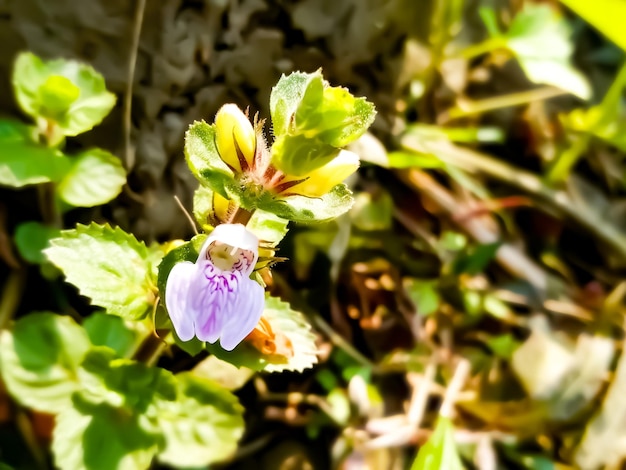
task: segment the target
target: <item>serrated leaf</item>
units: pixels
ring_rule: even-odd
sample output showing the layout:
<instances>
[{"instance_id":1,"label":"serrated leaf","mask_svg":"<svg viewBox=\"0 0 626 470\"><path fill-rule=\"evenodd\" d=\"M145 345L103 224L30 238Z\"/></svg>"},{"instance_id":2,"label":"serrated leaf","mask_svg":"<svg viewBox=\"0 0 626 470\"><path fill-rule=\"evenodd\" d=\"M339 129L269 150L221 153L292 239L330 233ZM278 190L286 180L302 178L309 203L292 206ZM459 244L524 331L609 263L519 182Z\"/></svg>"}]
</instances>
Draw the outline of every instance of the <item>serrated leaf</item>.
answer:
<instances>
[{"instance_id":1,"label":"serrated leaf","mask_svg":"<svg viewBox=\"0 0 626 470\"><path fill-rule=\"evenodd\" d=\"M206 344L207 350L219 358L238 367L244 366L254 370L271 372L292 371L301 371L312 366L317 363L317 349L315 345L315 336L311 331L311 326L300 312L292 310L288 304L275 297L267 296L263 316L267 319L275 333L281 333L289 339L293 348L293 356L284 362L271 362L271 358L264 355L247 342L243 341L233 350L229 352L225 351L217 344Z\"/></svg>"},{"instance_id":2,"label":"serrated leaf","mask_svg":"<svg viewBox=\"0 0 626 470\"><path fill-rule=\"evenodd\" d=\"M31 221L20 224L16 229L14 237L16 246L22 258L31 263L36 264L41 264L45 262L46 258L43 252L45 248L49 247L50 240L60 235L60 230L56 228L48 226L38 222Z\"/></svg>"},{"instance_id":3,"label":"serrated leaf","mask_svg":"<svg viewBox=\"0 0 626 470\"><path fill-rule=\"evenodd\" d=\"M439 470L443 469L450 470L462 470L464 469L457 450L453 432L454 428L450 419L440 416L437 421L435 429L433 433L425 444L420 448L417 456L410 470Z\"/></svg>"},{"instance_id":4,"label":"serrated leaf","mask_svg":"<svg viewBox=\"0 0 626 470\"><path fill-rule=\"evenodd\" d=\"M71 406L71 395L80 388L77 378L77 370L90 345L85 331L69 317L51 313L32 313L21 318L15 323L13 332L3 331L0 336L0 370L3 380L12 396L24 405L43 412L57 413Z\"/></svg>"},{"instance_id":5,"label":"serrated leaf","mask_svg":"<svg viewBox=\"0 0 626 470\"><path fill-rule=\"evenodd\" d=\"M120 409L104 405L86 407L77 402L75 406L64 411L57 416L55 429L53 434L52 447L56 468L83 470L130 470L147 469L158 449L159 433L151 428L146 417L127 413Z\"/></svg>"},{"instance_id":6,"label":"serrated leaf","mask_svg":"<svg viewBox=\"0 0 626 470\"><path fill-rule=\"evenodd\" d=\"M0 120L0 184L15 187L21 187L27 185L59 181L69 170L71 164L70 159L58 151L35 143L31 138L31 128L21 123L7 120Z\"/></svg>"},{"instance_id":7,"label":"serrated leaf","mask_svg":"<svg viewBox=\"0 0 626 470\"><path fill-rule=\"evenodd\" d=\"M282 77L272 91L270 98L270 108L276 141L272 147L272 162L287 175L303 176L327 163L337 155L337 149L346 145L363 135L376 117L374 106L363 98L354 98L347 89L339 87L330 87L323 79L320 70L312 74L298 72Z\"/></svg>"},{"instance_id":8,"label":"serrated leaf","mask_svg":"<svg viewBox=\"0 0 626 470\"><path fill-rule=\"evenodd\" d=\"M253 214L246 227L259 238L259 240L270 243L274 245L278 244L288 232L288 221L277 216L269 212L258 209Z\"/></svg>"},{"instance_id":9,"label":"serrated leaf","mask_svg":"<svg viewBox=\"0 0 626 470\"><path fill-rule=\"evenodd\" d=\"M260 200L257 206L261 209L274 214L284 219L296 222L307 223L329 221L347 212L352 206L354 201L352 197L352 193L345 184L339 184L330 191L321 197L317 198L311 198L303 196L290 196L280 199L276 199Z\"/></svg>"},{"instance_id":10,"label":"serrated leaf","mask_svg":"<svg viewBox=\"0 0 626 470\"><path fill-rule=\"evenodd\" d=\"M176 375L178 393L176 401L159 400L156 404L158 426L165 438L165 445L158 455L160 461L176 467L203 467L227 458L235 451L244 429L243 410L236 397L214 382L195 376L189 372Z\"/></svg>"},{"instance_id":11,"label":"serrated leaf","mask_svg":"<svg viewBox=\"0 0 626 470\"><path fill-rule=\"evenodd\" d=\"M115 95L107 91L104 78L90 66L74 61L59 59L45 62L31 52L24 52L19 55L15 62L12 79L13 86L18 103L25 112L35 118L40 117L54 121L65 135L74 136L89 130L101 122L114 106L116 99ZM78 95L74 92L68 93L68 87L61 86L61 82L66 83L63 78L78 90Z\"/></svg>"},{"instance_id":12,"label":"serrated leaf","mask_svg":"<svg viewBox=\"0 0 626 470\"><path fill-rule=\"evenodd\" d=\"M129 357L137 347L140 339L139 334L135 331L127 327L123 319L119 317L96 312L83 321L83 326L92 344L96 346L105 346L111 348L119 357Z\"/></svg>"},{"instance_id":13,"label":"serrated leaf","mask_svg":"<svg viewBox=\"0 0 626 470\"><path fill-rule=\"evenodd\" d=\"M312 74L297 72L292 73L289 75L282 75L278 82L272 89L270 96L270 111L272 122L272 127L274 135L278 137L288 132L298 108L302 106L304 112L310 108L315 109L320 105L323 97L323 84L321 72L318 71Z\"/></svg>"},{"instance_id":14,"label":"serrated leaf","mask_svg":"<svg viewBox=\"0 0 626 470\"><path fill-rule=\"evenodd\" d=\"M66 280L77 287L82 295L89 297L93 304L105 308L109 313L133 320L141 319L153 308L156 292L151 272L150 254L144 243L139 241L132 235L126 233L118 227L112 228L108 225L103 226L93 223L88 226L78 224L76 229L63 231L60 238L51 240L51 247L45 250L48 259L64 273Z\"/></svg>"},{"instance_id":15,"label":"serrated leaf","mask_svg":"<svg viewBox=\"0 0 626 470\"><path fill-rule=\"evenodd\" d=\"M215 141L215 125L210 125L203 121L196 121L190 127L185 136L185 154L188 165L194 176L203 184L224 197L229 198L236 197L241 193L241 189L235 180L233 172L221 158L217 149Z\"/></svg>"},{"instance_id":16,"label":"serrated leaf","mask_svg":"<svg viewBox=\"0 0 626 470\"><path fill-rule=\"evenodd\" d=\"M102 149L94 148L85 151L72 158L72 167L58 185L58 193L61 199L72 206L81 207L90 207L107 203L115 198L121 191L123 186L126 182L126 173L118 157Z\"/></svg>"}]
</instances>

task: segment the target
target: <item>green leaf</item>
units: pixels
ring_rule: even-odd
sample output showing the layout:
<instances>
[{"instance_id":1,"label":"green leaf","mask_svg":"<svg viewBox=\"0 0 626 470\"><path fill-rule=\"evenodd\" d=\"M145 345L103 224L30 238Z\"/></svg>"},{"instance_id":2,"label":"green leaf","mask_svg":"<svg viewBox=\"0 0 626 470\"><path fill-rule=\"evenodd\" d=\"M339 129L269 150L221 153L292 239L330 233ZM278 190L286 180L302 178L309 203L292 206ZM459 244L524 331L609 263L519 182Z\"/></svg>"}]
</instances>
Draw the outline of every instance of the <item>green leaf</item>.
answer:
<instances>
[{"instance_id":1,"label":"green leaf","mask_svg":"<svg viewBox=\"0 0 626 470\"><path fill-rule=\"evenodd\" d=\"M217 149L215 138L215 125L210 125L203 121L196 121L190 127L185 136L185 154L188 165L194 176L203 184L224 197L231 199L231 195L235 195L235 197L241 193L241 189L235 180L233 172L221 158Z\"/></svg>"},{"instance_id":2,"label":"green leaf","mask_svg":"<svg viewBox=\"0 0 626 470\"><path fill-rule=\"evenodd\" d=\"M293 125L294 117L301 106L302 112L305 113L310 109L314 110L321 105L323 97L323 84L321 72L318 71L312 74L297 72L292 73L286 76L282 75L278 82L272 89L270 96L270 110L272 122L272 127L274 135L278 137L288 133Z\"/></svg>"},{"instance_id":3,"label":"green leaf","mask_svg":"<svg viewBox=\"0 0 626 470\"><path fill-rule=\"evenodd\" d=\"M333 188L330 192L319 198L312 198L296 195L287 197L280 199L269 198L258 202L258 208L274 214L284 219L302 223L321 222L332 220L348 211L352 206L354 201L352 197L352 193L345 184L339 184Z\"/></svg>"},{"instance_id":4,"label":"green leaf","mask_svg":"<svg viewBox=\"0 0 626 470\"><path fill-rule=\"evenodd\" d=\"M29 52L19 54L14 66L12 81L17 100L21 108L29 115L35 118L39 117L55 122L65 136L74 136L89 130L101 122L114 106L116 100L115 95L106 90L104 78L90 66L74 61L60 59L46 62Z\"/></svg>"},{"instance_id":5,"label":"green leaf","mask_svg":"<svg viewBox=\"0 0 626 470\"><path fill-rule=\"evenodd\" d=\"M438 310L440 303L440 296L437 287L437 281L424 281L416 279L409 279L403 284L411 300L414 304L419 315L426 316L433 314Z\"/></svg>"},{"instance_id":6,"label":"green leaf","mask_svg":"<svg viewBox=\"0 0 626 470\"><path fill-rule=\"evenodd\" d=\"M272 148L272 162L287 175L303 176L329 162L337 153L337 149L345 146L363 135L372 123L376 113L373 105L362 98L354 98L346 88L331 87L323 79L321 70L311 74L296 72L282 77L272 90L270 98L270 109L274 133L276 140Z\"/></svg>"},{"instance_id":7,"label":"green leaf","mask_svg":"<svg viewBox=\"0 0 626 470\"><path fill-rule=\"evenodd\" d=\"M258 237L260 241L268 242L274 245L278 244L284 237L288 231L288 221L277 216L269 212L258 209L253 214L246 227Z\"/></svg>"},{"instance_id":8,"label":"green leaf","mask_svg":"<svg viewBox=\"0 0 626 470\"><path fill-rule=\"evenodd\" d=\"M455 274L468 273L466 274L475 275L483 271L494 258L502 243L501 241L491 243L478 245L472 249L467 253L462 254L455 260L453 270Z\"/></svg>"},{"instance_id":9,"label":"green leaf","mask_svg":"<svg viewBox=\"0 0 626 470\"><path fill-rule=\"evenodd\" d=\"M378 194L374 195L367 192L361 192L356 196L354 205L350 212L350 216L355 227L361 230L368 231L380 231L390 229L392 225L393 213L393 201L390 195L386 191L382 191Z\"/></svg>"},{"instance_id":10,"label":"green leaf","mask_svg":"<svg viewBox=\"0 0 626 470\"><path fill-rule=\"evenodd\" d=\"M94 313L84 321L83 326L86 331L91 343L96 346L105 346L111 348L119 357L129 357L136 349L140 340L139 334L135 331L127 327L123 319L119 317L100 313Z\"/></svg>"},{"instance_id":11,"label":"green leaf","mask_svg":"<svg viewBox=\"0 0 626 470\"><path fill-rule=\"evenodd\" d=\"M454 429L450 419L440 416L437 421L435 429L433 433L425 444L420 448L417 456L410 470L439 470L443 469L450 470L462 470L464 469L458 453L454 439Z\"/></svg>"},{"instance_id":12,"label":"green leaf","mask_svg":"<svg viewBox=\"0 0 626 470\"><path fill-rule=\"evenodd\" d=\"M623 50L626 51L626 35L623 25L623 19L626 18L626 3L621 0L595 0L591 2L588 0L560 0L566 5L606 36Z\"/></svg>"},{"instance_id":13,"label":"green leaf","mask_svg":"<svg viewBox=\"0 0 626 470\"><path fill-rule=\"evenodd\" d=\"M51 262L63 271L68 282L76 286L81 294L91 298L93 304L105 308L109 313L133 320L141 319L152 309L155 301L156 291L152 277L150 254L144 243L119 228L111 228L108 224L103 226L93 223L88 226L78 224L76 229L63 231L60 238L52 239L50 248L44 250Z\"/></svg>"},{"instance_id":14,"label":"green leaf","mask_svg":"<svg viewBox=\"0 0 626 470\"><path fill-rule=\"evenodd\" d=\"M72 167L58 185L58 193L61 199L72 206L83 207L90 207L107 203L116 197L121 191L123 186L126 182L126 173L118 157L102 149L94 148L81 153L72 158Z\"/></svg>"},{"instance_id":15,"label":"green leaf","mask_svg":"<svg viewBox=\"0 0 626 470\"><path fill-rule=\"evenodd\" d=\"M206 344L207 350L219 358L238 367L244 366L254 370L271 372L292 371L301 371L312 366L317 363L317 349L315 343L315 336L311 331L310 325L302 314L291 309L289 304L275 297L267 296L263 315L269 322L274 333L281 333L289 339L293 348L293 356L286 361L278 362L271 362L272 358L265 356L246 341L239 344L234 350L229 352L224 350L217 344Z\"/></svg>"},{"instance_id":16,"label":"green leaf","mask_svg":"<svg viewBox=\"0 0 626 470\"><path fill-rule=\"evenodd\" d=\"M506 34L507 46L517 57L521 66L530 80L536 83L543 83L553 85L569 92L583 99L588 99L591 95L591 89L589 83L580 72L573 67L570 60L573 50L573 46L570 39L571 31L567 21L548 5L526 4L524 9L515 16Z\"/></svg>"},{"instance_id":17,"label":"green leaf","mask_svg":"<svg viewBox=\"0 0 626 470\"><path fill-rule=\"evenodd\" d=\"M244 430L243 409L236 397L214 382L195 376L190 373L181 373L176 376L178 395L176 401L158 401L156 405L158 426L165 438L165 445L158 455L158 459L162 462L177 467L203 467L225 459L234 453Z\"/></svg>"},{"instance_id":18,"label":"green leaf","mask_svg":"<svg viewBox=\"0 0 626 470\"><path fill-rule=\"evenodd\" d=\"M90 346L86 332L69 317L46 312L29 314L21 318L15 323L13 332L3 331L0 336L0 370L3 380L12 396L24 405L43 412L58 413L71 405L71 394L80 388L77 379L77 369Z\"/></svg>"},{"instance_id":19,"label":"green leaf","mask_svg":"<svg viewBox=\"0 0 626 470\"><path fill-rule=\"evenodd\" d=\"M80 400L76 400L76 407L65 410L56 417L56 424L53 435L52 448L56 467L77 470L130 470L147 469L158 449L159 437L157 429L151 429L149 421L145 416L130 414L123 410L106 405L88 406L80 404Z\"/></svg>"},{"instance_id":20,"label":"green leaf","mask_svg":"<svg viewBox=\"0 0 626 470\"><path fill-rule=\"evenodd\" d=\"M60 235L60 230L56 228L50 227L38 222L33 221L20 224L16 229L14 237L16 246L22 258L27 261L34 264L41 264L48 260L43 253L44 249L50 246L50 240Z\"/></svg>"},{"instance_id":21,"label":"green leaf","mask_svg":"<svg viewBox=\"0 0 626 470\"><path fill-rule=\"evenodd\" d=\"M388 167L401 169L406 168L421 168L426 169L445 168L446 165L439 159L435 155L423 153L418 153L403 151L396 151L388 153Z\"/></svg>"},{"instance_id":22,"label":"green leaf","mask_svg":"<svg viewBox=\"0 0 626 470\"><path fill-rule=\"evenodd\" d=\"M32 129L24 124L14 121L0 120L0 184L15 187L21 187L27 185L59 181L69 170L71 164L70 159L58 151L32 142Z\"/></svg>"},{"instance_id":23,"label":"green leaf","mask_svg":"<svg viewBox=\"0 0 626 470\"><path fill-rule=\"evenodd\" d=\"M80 89L67 78L59 75L53 75L48 77L44 83L39 88L39 100L43 114L53 116L61 115L67 111L71 105L80 96Z\"/></svg>"},{"instance_id":24,"label":"green leaf","mask_svg":"<svg viewBox=\"0 0 626 470\"><path fill-rule=\"evenodd\" d=\"M107 347L94 347L87 354L81 366L81 380L84 385L78 392L84 402L96 405L104 403L137 413L146 413L156 400L174 400L176 395L174 376L170 372L160 368L151 367L129 359L117 358L112 350Z\"/></svg>"}]
</instances>

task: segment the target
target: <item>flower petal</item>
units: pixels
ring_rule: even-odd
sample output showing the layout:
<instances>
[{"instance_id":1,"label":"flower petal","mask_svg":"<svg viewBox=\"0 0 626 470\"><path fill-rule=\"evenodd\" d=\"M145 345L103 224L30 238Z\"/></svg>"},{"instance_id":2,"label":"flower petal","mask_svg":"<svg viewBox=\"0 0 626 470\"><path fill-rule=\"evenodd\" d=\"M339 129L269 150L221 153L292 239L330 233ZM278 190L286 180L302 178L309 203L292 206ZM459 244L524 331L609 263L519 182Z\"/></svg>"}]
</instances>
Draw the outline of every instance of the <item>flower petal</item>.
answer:
<instances>
[{"instance_id":1,"label":"flower petal","mask_svg":"<svg viewBox=\"0 0 626 470\"><path fill-rule=\"evenodd\" d=\"M232 167L237 172L242 172L242 162L246 169L251 167L254 159L256 146L256 134L253 127L248 118L235 104L226 104L220 108L215 118L216 134L216 144L222 160Z\"/></svg>"},{"instance_id":2,"label":"flower petal","mask_svg":"<svg viewBox=\"0 0 626 470\"><path fill-rule=\"evenodd\" d=\"M333 187L342 182L349 176L357 170L359 166L359 157L354 153L343 149L336 157L327 164L310 172L305 178L299 177L303 182L291 186L286 192L296 194L300 194L309 197L320 197L329 192Z\"/></svg>"},{"instance_id":3,"label":"flower petal","mask_svg":"<svg viewBox=\"0 0 626 470\"><path fill-rule=\"evenodd\" d=\"M227 351L234 349L255 327L258 323L263 312L265 299L264 290L259 284L249 278L246 277L241 279L239 286L239 292L237 293L236 301L228 304L229 309L223 312L226 318L226 322L223 327L220 338L221 347Z\"/></svg>"},{"instance_id":4,"label":"flower petal","mask_svg":"<svg viewBox=\"0 0 626 470\"><path fill-rule=\"evenodd\" d=\"M189 341L195 335L194 324L195 317L189 314L188 310L189 288L196 274L196 267L193 263L187 262L183 262L175 265L170 272L167 280L165 294L165 302L167 310L177 335L183 341Z\"/></svg>"},{"instance_id":5,"label":"flower petal","mask_svg":"<svg viewBox=\"0 0 626 470\"><path fill-rule=\"evenodd\" d=\"M240 273L222 272L209 262L198 262L198 271L190 290L190 297L191 309L196 319L195 327L197 336L200 340L214 343L219 338L225 321L224 312L228 304L233 302L238 294L238 288Z\"/></svg>"}]
</instances>

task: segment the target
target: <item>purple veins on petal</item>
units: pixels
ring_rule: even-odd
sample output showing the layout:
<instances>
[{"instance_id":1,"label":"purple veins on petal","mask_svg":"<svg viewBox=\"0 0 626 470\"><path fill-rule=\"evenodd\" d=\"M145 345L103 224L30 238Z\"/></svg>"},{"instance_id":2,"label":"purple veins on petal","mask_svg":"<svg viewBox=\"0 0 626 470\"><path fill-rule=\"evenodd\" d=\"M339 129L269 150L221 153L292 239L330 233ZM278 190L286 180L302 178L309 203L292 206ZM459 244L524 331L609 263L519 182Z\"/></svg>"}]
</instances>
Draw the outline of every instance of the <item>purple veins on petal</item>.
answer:
<instances>
[{"instance_id":1,"label":"purple veins on petal","mask_svg":"<svg viewBox=\"0 0 626 470\"><path fill-rule=\"evenodd\" d=\"M264 307L264 289L257 283L249 278L258 257L258 239L241 224L222 224L215 228L202 247L197 260L194 264L186 262L175 265L168 278L165 295L166 305L176 332L181 340L187 341L196 336L202 341L213 343L219 339L222 348L229 351L233 349L252 331L259 321Z\"/></svg>"}]
</instances>

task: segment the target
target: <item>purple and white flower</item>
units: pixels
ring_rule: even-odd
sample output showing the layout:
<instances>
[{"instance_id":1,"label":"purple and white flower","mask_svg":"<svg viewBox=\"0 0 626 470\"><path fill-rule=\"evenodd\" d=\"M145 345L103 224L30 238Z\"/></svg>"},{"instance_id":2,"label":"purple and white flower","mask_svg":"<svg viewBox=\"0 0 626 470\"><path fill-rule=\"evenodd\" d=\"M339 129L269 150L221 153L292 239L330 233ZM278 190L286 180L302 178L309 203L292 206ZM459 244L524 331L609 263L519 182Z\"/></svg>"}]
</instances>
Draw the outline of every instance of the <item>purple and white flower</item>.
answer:
<instances>
[{"instance_id":1,"label":"purple and white flower","mask_svg":"<svg viewBox=\"0 0 626 470\"><path fill-rule=\"evenodd\" d=\"M264 308L264 289L249 277L253 270L258 258L258 238L240 224L221 224L214 229L203 245L195 263L187 262L178 263L172 268L167 281L165 295L166 307L177 335L183 341L187 341L196 336L199 340L214 343L219 339L222 348L229 351L233 349L252 331L259 321Z\"/></svg>"}]
</instances>

